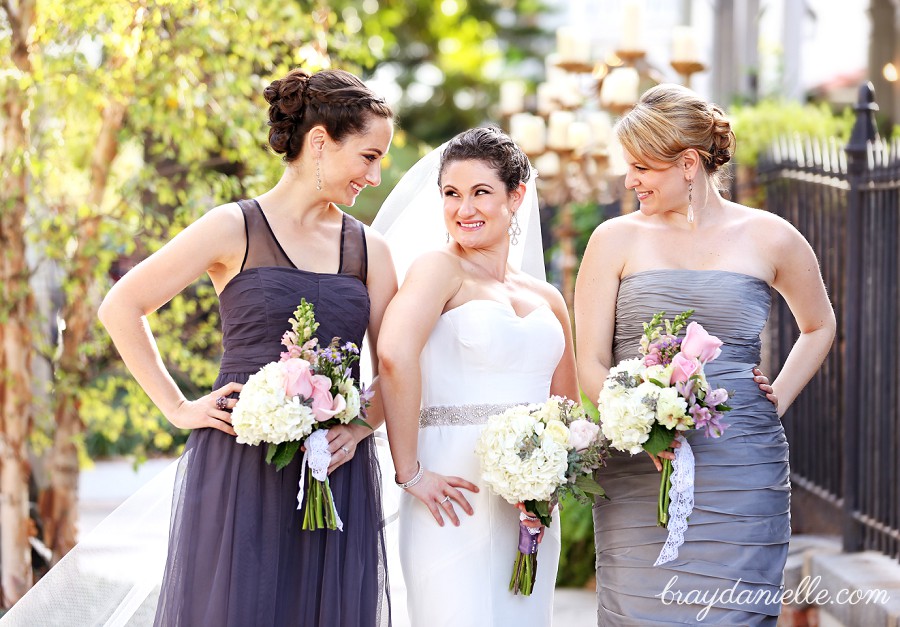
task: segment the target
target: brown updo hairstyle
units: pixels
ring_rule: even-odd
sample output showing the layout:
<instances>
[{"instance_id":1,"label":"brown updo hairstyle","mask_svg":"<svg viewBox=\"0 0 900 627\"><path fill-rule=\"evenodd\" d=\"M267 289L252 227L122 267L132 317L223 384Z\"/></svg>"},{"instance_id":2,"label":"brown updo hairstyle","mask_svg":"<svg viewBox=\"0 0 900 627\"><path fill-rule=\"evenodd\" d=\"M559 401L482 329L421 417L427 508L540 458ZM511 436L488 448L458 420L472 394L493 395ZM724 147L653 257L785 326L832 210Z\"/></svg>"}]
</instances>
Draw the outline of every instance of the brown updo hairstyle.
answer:
<instances>
[{"instance_id":1,"label":"brown updo hairstyle","mask_svg":"<svg viewBox=\"0 0 900 627\"><path fill-rule=\"evenodd\" d=\"M344 70L324 70L312 74L302 69L294 69L283 78L275 80L263 90L264 96L269 105L269 145L274 152L283 155L284 162L292 162L300 155L307 132L316 125L322 125L334 141L339 142L346 136L365 133L373 116L392 120L393 112L383 99L370 90L359 78Z\"/></svg>"},{"instance_id":2,"label":"brown updo hairstyle","mask_svg":"<svg viewBox=\"0 0 900 627\"><path fill-rule=\"evenodd\" d=\"M723 175L721 168L731 160L735 146L735 136L723 110L717 105L706 102L690 89L676 84L660 84L646 91L632 109L616 123L614 131L623 148L633 155L667 163L674 163L686 149L693 148L698 152L705 171L712 179L715 185L719 184Z\"/></svg>"},{"instance_id":3,"label":"brown updo hairstyle","mask_svg":"<svg viewBox=\"0 0 900 627\"><path fill-rule=\"evenodd\" d=\"M479 127L462 132L449 141L441 157L438 181L439 187L446 167L454 161L478 160L487 164L497 173L498 177L504 184L508 193L516 189L520 183L529 181L531 173L531 165L526 155L512 139L496 127Z\"/></svg>"}]
</instances>

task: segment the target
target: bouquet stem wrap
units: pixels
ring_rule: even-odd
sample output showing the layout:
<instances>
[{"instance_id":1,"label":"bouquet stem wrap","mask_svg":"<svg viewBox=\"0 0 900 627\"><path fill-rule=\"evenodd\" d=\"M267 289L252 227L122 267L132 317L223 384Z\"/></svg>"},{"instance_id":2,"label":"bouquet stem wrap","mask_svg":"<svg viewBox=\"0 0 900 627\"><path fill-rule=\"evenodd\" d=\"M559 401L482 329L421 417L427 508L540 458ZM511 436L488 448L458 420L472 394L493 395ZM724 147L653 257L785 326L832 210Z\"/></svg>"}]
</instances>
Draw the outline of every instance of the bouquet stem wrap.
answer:
<instances>
[{"instance_id":1,"label":"bouquet stem wrap","mask_svg":"<svg viewBox=\"0 0 900 627\"><path fill-rule=\"evenodd\" d=\"M541 530L527 527L520 521L518 549L509 586L509 590L516 594L521 594L527 596L531 594L536 580L538 543L536 537Z\"/></svg>"},{"instance_id":2,"label":"bouquet stem wrap","mask_svg":"<svg viewBox=\"0 0 900 627\"><path fill-rule=\"evenodd\" d=\"M303 518L302 530L326 529L343 531L343 524L338 514L328 480L327 471L331 461L331 454L328 449L327 429L319 429L310 434L305 443L305 450L302 462L298 496L298 509L302 509L305 486L309 490ZM306 479L307 465L310 471L310 478Z\"/></svg>"},{"instance_id":3,"label":"bouquet stem wrap","mask_svg":"<svg viewBox=\"0 0 900 627\"><path fill-rule=\"evenodd\" d=\"M675 449L675 461L664 460L660 488L658 518L659 525L668 528L668 536L654 565L659 566L675 559L678 555L678 548L684 543L684 534L688 526L687 520L692 512L694 504L694 457L690 445L682 435L678 435L676 439L682 445Z\"/></svg>"}]
</instances>

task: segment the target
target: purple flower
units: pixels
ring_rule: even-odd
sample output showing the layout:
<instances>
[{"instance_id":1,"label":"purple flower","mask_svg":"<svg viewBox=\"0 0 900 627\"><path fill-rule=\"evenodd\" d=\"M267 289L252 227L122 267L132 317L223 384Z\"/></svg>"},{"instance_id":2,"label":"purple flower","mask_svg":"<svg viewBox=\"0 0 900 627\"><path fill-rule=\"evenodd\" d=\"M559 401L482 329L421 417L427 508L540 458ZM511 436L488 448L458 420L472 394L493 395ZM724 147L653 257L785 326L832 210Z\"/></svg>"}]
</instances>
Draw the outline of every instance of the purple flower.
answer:
<instances>
[{"instance_id":1,"label":"purple flower","mask_svg":"<svg viewBox=\"0 0 900 627\"><path fill-rule=\"evenodd\" d=\"M343 351L348 352L355 355L359 355L359 350L355 343L347 342L342 348Z\"/></svg>"},{"instance_id":2,"label":"purple flower","mask_svg":"<svg viewBox=\"0 0 900 627\"><path fill-rule=\"evenodd\" d=\"M704 400L707 405L714 408L728 400L728 392L722 388L718 388L708 392Z\"/></svg>"}]
</instances>

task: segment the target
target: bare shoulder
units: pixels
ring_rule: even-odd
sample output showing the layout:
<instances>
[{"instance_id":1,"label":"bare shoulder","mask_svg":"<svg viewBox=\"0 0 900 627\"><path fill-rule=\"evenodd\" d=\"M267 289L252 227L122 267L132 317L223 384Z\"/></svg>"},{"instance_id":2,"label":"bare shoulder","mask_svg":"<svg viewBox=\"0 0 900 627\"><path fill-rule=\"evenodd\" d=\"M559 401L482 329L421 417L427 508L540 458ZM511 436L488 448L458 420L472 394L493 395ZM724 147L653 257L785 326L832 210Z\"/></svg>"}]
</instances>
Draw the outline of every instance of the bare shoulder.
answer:
<instances>
[{"instance_id":1,"label":"bare shoulder","mask_svg":"<svg viewBox=\"0 0 900 627\"><path fill-rule=\"evenodd\" d=\"M791 245L806 241L800 232L788 221L780 216L766 210L758 209L732 203L732 208L741 226L746 228L757 243L767 249L772 250L778 250Z\"/></svg>"},{"instance_id":2,"label":"bare shoulder","mask_svg":"<svg viewBox=\"0 0 900 627\"><path fill-rule=\"evenodd\" d=\"M414 277L418 279L426 279L430 276L433 281L455 280L461 283L464 273L463 262L459 257L445 250L431 250L422 254L413 261L407 273L407 277Z\"/></svg>"},{"instance_id":3,"label":"bare shoulder","mask_svg":"<svg viewBox=\"0 0 900 627\"><path fill-rule=\"evenodd\" d=\"M605 220L595 227L590 238L592 245L605 245L618 240L620 238L632 236L638 232L640 228L640 216L639 212L634 212Z\"/></svg>"},{"instance_id":4,"label":"bare shoulder","mask_svg":"<svg viewBox=\"0 0 900 627\"><path fill-rule=\"evenodd\" d=\"M246 228L243 213L239 205L235 202L231 202L214 207L206 212L198 221L203 223L208 228L214 229L218 235L230 238L226 241L235 241L235 238L240 238L236 241L243 241L245 238Z\"/></svg>"},{"instance_id":5,"label":"bare shoulder","mask_svg":"<svg viewBox=\"0 0 900 627\"><path fill-rule=\"evenodd\" d=\"M524 287L538 296L543 300L556 312L568 310L563 296L557 287L550 283L532 276L525 273L519 273L519 279Z\"/></svg>"},{"instance_id":6,"label":"bare shoulder","mask_svg":"<svg viewBox=\"0 0 900 627\"><path fill-rule=\"evenodd\" d=\"M390 256L390 252L388 244L384 236L374 229L364 223L360 222L363 226L367 251L371 255L375 255L381 257L386 257Z\"/></svg>"}]
</instances>

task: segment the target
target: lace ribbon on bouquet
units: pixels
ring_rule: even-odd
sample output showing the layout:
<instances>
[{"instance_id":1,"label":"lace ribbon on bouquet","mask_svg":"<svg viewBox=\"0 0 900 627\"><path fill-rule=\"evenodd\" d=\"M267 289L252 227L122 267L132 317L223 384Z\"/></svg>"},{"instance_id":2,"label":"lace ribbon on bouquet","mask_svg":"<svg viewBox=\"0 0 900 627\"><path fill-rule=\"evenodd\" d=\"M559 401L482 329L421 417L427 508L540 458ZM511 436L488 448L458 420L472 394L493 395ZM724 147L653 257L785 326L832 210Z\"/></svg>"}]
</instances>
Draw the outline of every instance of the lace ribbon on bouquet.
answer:
<instances>
[{"instance_id":1,"label":"lace ribbon on bouquet","mask_svg":"<svg viewBox=\"0 0 900 627\"><path fill-rule=\"evenodd\" d=\"M668 536L654 565L658 566L673 560L678 557L678 549L684 542L684 534L688 526L687 520L692 512L694 504L694 478L695 472L693 452L688 442L681 434L675 437L682 445L675 449L675 456L671 478L668 530Z\"/></svg>"},{"instance_id":2,"label":"lace ribbon on bouquet","mask_svg":"<svg viewBox=\"0 0 900 627\"><path fill-rule=\"evenodd\" d=\"M323 482L327 480L327 472L332 457L328 448L327 429L319 429L312 432L305 441L305 450L301 466L301 473L298 496L298 510L302 508L305 483L305 474L308 467L314 479ZM335 506L332 506L337 528L342 531L343 525Z\"/></svg>"}]
</instances>

